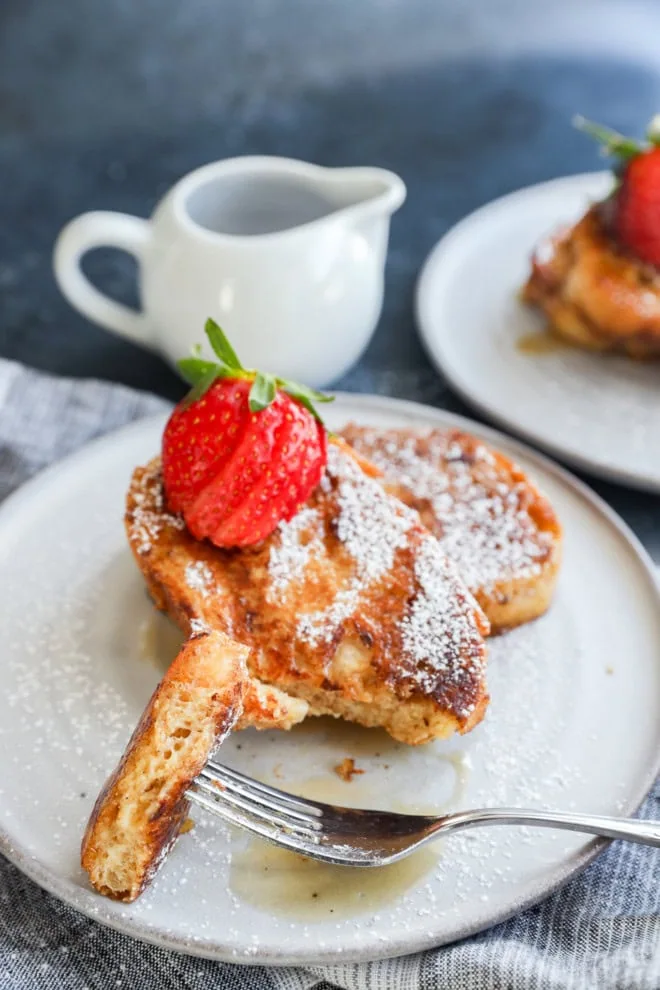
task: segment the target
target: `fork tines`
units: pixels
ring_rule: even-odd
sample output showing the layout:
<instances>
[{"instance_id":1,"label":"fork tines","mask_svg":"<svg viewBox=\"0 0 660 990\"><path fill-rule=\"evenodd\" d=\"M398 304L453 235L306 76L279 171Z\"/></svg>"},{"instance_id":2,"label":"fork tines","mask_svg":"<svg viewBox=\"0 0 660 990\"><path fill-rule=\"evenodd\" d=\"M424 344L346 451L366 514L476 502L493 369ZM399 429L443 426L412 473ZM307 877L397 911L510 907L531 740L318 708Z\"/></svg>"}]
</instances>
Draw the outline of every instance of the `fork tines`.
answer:
<instances>
[{"instance_id":1,"label":"fork tines","mask_svg":"<svg viewBox=\"0 0 660 990\"><path fill-rule=\"evenodd\" d=\"M321 838L320 809L310 803L246 777L238 772L210 761L195 780L187 796L195 803L230 823L246 829L262 837L304 854L305 847L313 847L316 855Z\"/></svg>"}]
</instances>

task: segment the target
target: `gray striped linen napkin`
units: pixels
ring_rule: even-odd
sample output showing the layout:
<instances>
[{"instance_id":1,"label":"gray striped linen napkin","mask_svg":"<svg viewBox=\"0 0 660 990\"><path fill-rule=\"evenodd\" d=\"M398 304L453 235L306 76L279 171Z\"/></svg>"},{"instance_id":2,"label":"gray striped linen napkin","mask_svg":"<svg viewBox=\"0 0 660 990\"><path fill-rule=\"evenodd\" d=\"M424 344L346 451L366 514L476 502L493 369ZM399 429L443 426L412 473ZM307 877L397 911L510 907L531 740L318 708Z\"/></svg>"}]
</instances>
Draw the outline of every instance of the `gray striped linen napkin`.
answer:
<instances>
[{"instance_id":1,"label":"gray striped linen napkin","mask_svg":"<svg viewBox=\"0 0 660 990\"><path fill-rule=\"evenodd\" d=\"M230 990L327 990L338 987L348 990L455 990L558 990L566 987L592 990L658 990L660 986L660 857L655 850L616 842L583 873L543 903L486 932L447 947L389 961L300 968L272 969L215 963L145 945L96 924L41 890L0 856L0 989L91 990L140 987L144 990L197 990L210 987ZM95 437L135 419L168 408L163 400L113 384L50 377L0 360L0 497L4 497L37 471ZM657 785L640 812L647 818L660 818L660 789Z\"/></svg>"}]
</instances>

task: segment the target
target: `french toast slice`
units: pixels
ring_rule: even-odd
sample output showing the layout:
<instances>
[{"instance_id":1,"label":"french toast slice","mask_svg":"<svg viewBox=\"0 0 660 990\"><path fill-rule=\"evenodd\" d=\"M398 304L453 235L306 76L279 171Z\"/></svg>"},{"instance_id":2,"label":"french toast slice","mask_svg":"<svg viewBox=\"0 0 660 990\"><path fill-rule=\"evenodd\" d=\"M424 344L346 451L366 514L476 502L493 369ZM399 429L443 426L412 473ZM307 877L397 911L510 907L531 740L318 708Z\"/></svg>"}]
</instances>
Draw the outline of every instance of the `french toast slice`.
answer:
<instances>
[{"instance_id":1,"label":"french toast slice","mask_svg":"<svg viewBox=\"0 0 660 990\"><path fill-rule=\"evenodd\" d=\"M306 715L330 714L369 726L382 726L396 739L413 745L469 730L482 719L488 700L485 681L487 618L417 515L361 471L351 454L330 443L325 477L302 509L259 546L226 551L192 537L180 517L166 511L159 458L134 472L127 499L126 526L129 542L156 605L167 613L187 635L199 628L219 630L251 649L247 667L253 680L305 706Z\"/></svg>"},{"instance_id":2,"label":"french toast slice","mask_svg":"<svg viewBox=\"0 0 660 990\"><path fill-rule=\"evenodd\" d=\"M219 631L196 634L184 645L159 684L132 736L118 766L100 793L87 826L81 848L81 862L96 890L114 899L129 902L135 900L155 874L177 837L189 809L186 791L214 750L235 724L242 712L248 676L246 665L248 650Z\"/></svg>"},{"instance_id":3,"label":"french toast slice","mask_svg":"<svg viewBox=\"0 0 660 990\"><path fill-rule=\"evenodd\" d=\"M538 247L533 257L531 273L522 291L522 299L544 312L554 331L573 345L584 349L619 352L638 359L660 358L660 271L633 256L611 237L602 218L604 204L597 204L575 226L561 231Z\"/></svg>"},{"instance_id":4,"label":"french toast slice","mask_svg":"<svg viewBox=\"0 0 660 990\"><path fill-rule=\"evenodd\" d=\"M455 429L433 429L422 432L405 429L378 429L351 424L341 432L343 439L383 471L382 481L388 491L419 512L422 522L432 532L489 619L493 632L501 631L538 617L549 608L561 560L561 526L550 504L517 464L473 436Z\"/></svg>"}]
</instances>

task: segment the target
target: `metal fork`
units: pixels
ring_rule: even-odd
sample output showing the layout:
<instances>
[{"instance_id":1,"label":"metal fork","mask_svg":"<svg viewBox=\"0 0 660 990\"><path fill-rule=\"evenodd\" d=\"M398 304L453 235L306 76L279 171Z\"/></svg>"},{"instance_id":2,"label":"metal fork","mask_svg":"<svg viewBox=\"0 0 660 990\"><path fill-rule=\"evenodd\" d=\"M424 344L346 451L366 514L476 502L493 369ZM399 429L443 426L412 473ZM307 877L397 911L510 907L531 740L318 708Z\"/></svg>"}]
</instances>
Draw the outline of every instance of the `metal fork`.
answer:
<instances>
[{"instance_id":1,"label":"metal fork","mask_svg":"<svg viewBox=\"0 0 660 990\"><path fill-rule=\"evenodd\" d=\"M245 829L275 844L307 857L338 865L368 867L388 865L410 854L433 839L465 829L488 825L521 825L547 827L588 833L613 839L622 839L660 847L660 823L602 816L503 808L464 811L438 817L353 809L316 802L295 796L252 779L234 770L210 761L188 790L187 797L195 804L213 813L226 822Z\"/></svg>"}]
</instances>

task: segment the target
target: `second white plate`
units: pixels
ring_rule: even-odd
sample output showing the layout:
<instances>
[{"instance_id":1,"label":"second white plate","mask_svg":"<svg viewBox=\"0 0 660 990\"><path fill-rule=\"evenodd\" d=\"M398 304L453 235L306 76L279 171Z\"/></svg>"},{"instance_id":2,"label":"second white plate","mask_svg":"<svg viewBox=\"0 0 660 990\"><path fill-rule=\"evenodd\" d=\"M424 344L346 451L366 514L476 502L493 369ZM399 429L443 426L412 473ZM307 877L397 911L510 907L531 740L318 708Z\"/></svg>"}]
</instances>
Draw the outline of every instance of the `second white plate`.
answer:
<instances>
[{"instance_id":1,"label":"second white plate","mask_svg":"<svg viewBox=\"0 0 660 990\"><path fill-rule=\"evenodd\" d=\"M532 186L494 201L461 221L435 247L423 268L417 287L417 315L421 338L432 360L466 401L497 422L513 430L583 470L634 487L660 492L660 362L641 362L564 347L548 353L524 353L518 343L544 326L543 318L519 301L518 294L529 272L530 255L536 244L560 225L576 221L592 201L603 197L611 186L611 173L603 172L571 176Z\"/></svg>"}]
</instances>

